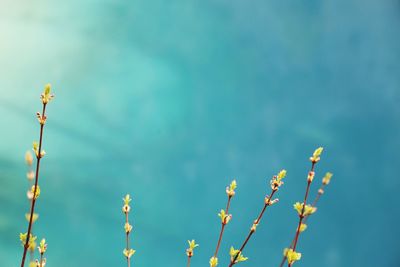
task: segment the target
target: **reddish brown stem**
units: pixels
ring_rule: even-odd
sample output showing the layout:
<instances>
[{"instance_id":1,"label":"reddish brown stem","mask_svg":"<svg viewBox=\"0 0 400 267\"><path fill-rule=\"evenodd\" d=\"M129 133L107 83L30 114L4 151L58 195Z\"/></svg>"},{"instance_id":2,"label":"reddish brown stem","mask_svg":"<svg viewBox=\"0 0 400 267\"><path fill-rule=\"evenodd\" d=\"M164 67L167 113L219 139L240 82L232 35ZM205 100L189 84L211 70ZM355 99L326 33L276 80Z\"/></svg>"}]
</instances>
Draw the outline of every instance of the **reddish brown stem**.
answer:
<instances>
[{"instance_id":1,"label":"reddish brown stem","mask_svg":"<svg viewBox=\"0 0 400 267\"><path fill-rule=\"evenodd\" d=\"M316 207L317 204L324 191L326 184L323 183L320 187L318 191L318 193L314 200L312 204L312 207ZM280 264L279 267L283 267L283 266L286 261L287 257L284 255ZM293 248L293 247L295 240L295 236L292 240L290 245L289 248ZM306 223L308 221L309 217L305 217L307 218L304 218L303 223Z\"/></svg>"},{"instance_id":2,"label":"reddish brown stem","mask_svg":"<svg viewBox=\"0 0 400 267\"><path fill-rule=\"evenodd\" d=\"M222 223L221 224L221 228L217 244L215 252L213 256L216 257L217 257L220 246L222 239L222 238L226 224ZM228 196L228 199L226 207L226 214L228 214L230 205L230 202L232 198L232 196Z\"/></svg>"},{"instance_id":3,"label":"reddish brown stem","mask_svg":"<svg viewBox=\"0 0 400 267\"><path fill-rule=\"evenodd\" d=\"M24 267L27 252L29 245L30 236L32 228L33 216L35 208L36 198L36 194L38 183L39 177L39 173L41 156L42 140L43 134L44 124L40 124L40 132L39 143L38 152L36 156L37 160L35 176L35 182L34 187L33 198L31 203L30 216L28 227L27 235L25 245L24 243L24 248L21 263L21 267ZM43 105L42 116L45 117L46 105L44 102Z\"/></svg>"},{"instance_id":4,"label":"reddish brown stem","mask_svg":"<svg viewBox=\"0 0 400 267\"><path fill-rule=\"evenodd\" d=\"M323 183L322 184L319 189L318 192L317 196L315 198L312 204L312 207L316 207L317 204L320 198L324 192L324 189L326 185L327 184ZM305 221L309 220L308 219L308 217L304 219L306 220Z\"/></svg>"},{"instance_id":5,"label":"reddish brown stem","mask_svg":"<svg viewBox=\"0 0 400 267\"><path fill-rule=\"evenodd\" d=\"M191 257L189 256L188 256L187 267L191 267L190 266Z\"/></svg>"},{"instance_id":6,"label":"reddish brown stem","mask_svg":"<svg viewBox=\"0 0 400 267\"><path fill-rule=\"evenodd\" d=\"M34 250L30 250L30 257L29 261L32 262L34 261ZM29 199L29 203L32 204L33 198L31 199ZM32 225L31 232L35 231L32 229L34 229L34 225ZM31 185L31 183L29 183L28 191L29 189L30 191ZM29 172L30 170L32 168L29 168ZM34 221L33 224L35 223Z\"/></svg>"},{"instance_id":7,"label":"reddish brown stem","mask_svg":"<svg viewBox=\"0 0 400 267\"><path fill-rule=\"evenodd\" d=\"M126 248L129 252L130 247L129 242L129 232L127 232L126 235ZM125 212L126 223L129 223L128 212ZM127 266L130 267L130 257L127 257Z\"/></svg>"},{"instance_id":8,"label":"reddish brown stem","mask_svg":"<svg viewBox=\"0 0 400 267\"><path fill-rule=\"evenodd\" d=\"M40 253L40 267L44 266L42 265L43 263L43 253Z\"/></svg>"},{"instance_id":9,"label":"reddish brown stem","mask_svg":"<svg viewBox=\"0 0 400 267\"><path fill-rule=\"evenodd\" d=\"M232 258L230 262L229 267L231 267L235 264L237 264L235 262L240 254L242 253L245 247L253 234L254 234L255 230L253 230L252 227L250 231L239 250L239 252ZM278 189L273 189L270 195L267 200L266 200L264 205L256 220L255 219L254 224L259 224L266 210L269 205L268 203L270 203L273 196L277 190Z\"/></svg>"},{"instance_id":10,"label":"reddish brown stem","mask_svg":"<svg viewBox=\"0 0 400 267\"><path fill-rule=\"evenodd\" d=\"M34 250L30 250L30 257L29 261L32 262L34 261ZM32 233L33 231L33 225L31 231Z\"/></svg>"},{"instance_id":11,"label":"reddish brown stem","mask_svg":"<svg viewBox=\"0 0 400 267\"><path fill-rule=\"evenodd\" d=\"M293 245L293 251L295 251L297 245L300 232L300 228L303 221L305 217L304 214L305 209L309 192L310 186L312 181L308 179L307 184L307 185L302 208L301 213L299 216L299 222L297 227ZM315 164L315 162L312 162L312 164L310 172L314 172ZM288 263L288 267L292 267L292 263Z\"/></svg>"}]
</instances>

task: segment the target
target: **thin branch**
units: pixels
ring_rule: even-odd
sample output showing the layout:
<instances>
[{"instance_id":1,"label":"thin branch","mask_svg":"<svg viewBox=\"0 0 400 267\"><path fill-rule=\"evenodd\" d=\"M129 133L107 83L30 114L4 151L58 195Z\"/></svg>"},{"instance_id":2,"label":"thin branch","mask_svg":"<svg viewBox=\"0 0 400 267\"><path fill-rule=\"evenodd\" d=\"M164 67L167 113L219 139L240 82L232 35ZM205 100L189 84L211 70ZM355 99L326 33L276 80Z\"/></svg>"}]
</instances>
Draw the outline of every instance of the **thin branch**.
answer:
<instances>
[{"instance_id":1,"label":"thin branch","mask_svg":"<svg viewBox=\"0 0 400 267\"><path fill-rule=\"evenodd\" d=\"M301 213L299 216L299 221L294 240L293 247L293 251L295 251L297 245L300 232L301 225L305 217L304 214L305 209L309 192L310 187L312 180L308 179L307 184L306 190L304 198L303 205L301 212ZM315 163L313 160L312 164L311 169L309 173L313 173L314 171L316 161ZM292 263L288 263L288 267L292 267Z\"/></svg>"},{"instance_id":2,"label":"thin branch","mask_svg":"<svg viewBox=\"0 0 400 267\"><path fill-rule=\"evenodd\" d=\"M194 253L194 249L200 245L196 244L194 239L190 240L188 240L189 247L186 250L186 254L188 258L187 263L187 267L189 267L190 266L191 258L192 257Z\"/></svg>"},{"instance_id":3,"label":"thin branch","mask_svg":"<svg viewBox=\"0 0 400 267\"><path fill-rule=\"evenodd\" d=\"M126 233L126 249L128 250L130 249L129 240L130 242L129 237L130 231ZM126 224L129 224L128 212L125 213L126 217ZM126 257L127 259L127 266L130 267L130 257Z\"/></svg>"},{"instance_id":4,"label":"thin branch","mask_svg":"<svg viewBox=\"0 0 400 267\"><path fill-rule=\"evenodd\" d=\"M131 249L130 246L130 232L131 232L133 228L132 225L129 224L129 217L128 215L131 209L130 205L128 204L130 203L132 199L131 199L129 194L128 194L123 198L124 204L122 210L125 215L125 223L124 227L126 236L126 247L123 252L127 260L127 266L130 267L131 264L130 261L131 256L134 255L135 251L136 250Z\"/></svg>"},{"instance_id":5,"label":"thin branch","mask_svg":"<svg viewBox=\"0 0 400 267\"><path fill-rule=\"evenodd\" d=\"M251 237L255 232L257 226L260 222L268 206L272 205L273 203L272 199L278 188L279 187L273 187L273 188L269 197L266 198L264 202L265 202L264 205L257 218L254 222L252 227L251 228L249 233L243 243L238 252L231 260L229 264L229 267L232 267L235 263L236 265L236 261L239 256L243 251Z\"/></svg>"},{"instance_id":6,"label":"thin branch","mask_svg":"<svg viewBox=\"0 0 400 267\"><path fill-rule=\"evenodd\" d=\"M24 245L24 248L21 263L21 267L24 267L27 252L29 245L29 243L32 227L33 216L35 208L37 190L39 177L40 161L42 157L41 153L42 151L42 143L44 124L40 123L40 133L39 142L38 153L36 153L37 163L36 165L35 180L33 195L33 198L31 204L29 221L27 234L26 241ZM44 103L43 102L42 117L45 118L46 105L48 104Z\"/></svg>"},{"instance_id":7,"label":"thin branch","mask_svg":"<svg viewBox=\"0 0 400 267\"><path fill-rule=\"evenodd\" d=\"M325 182L324 184L323 182L318 191L318 193L314 200L312 204L312 207L316 207L320 198L324 192L324 189L326 185ZM283 267L287 259L286 255L284 255L280 264L279 267ZM295 237L294 237L289 247L291 249L293 249L293 246L295 241ZM305 223L307 222L309 217L308 216L304 218L303 223Z\"/></svg>"},{"instance_id":8,"label":"thin branch","mask_svg":"<svg viewBox=\"0 0 400 267\"><path fill-rule=\"evenodd\" d=\"M34 252L35 252L33 248L31 251L30 249L30 260L28 261L33 262L34 260ZM33 231L33 225L31 231L32 233Z\"/></svg>"},{"instance_id":9,"label":"thin branch","mask_svg":"<svg viewBox=\"0 0 400 267\"><path fill-rule=\"evenodd\" d=\"M220 246L222 239L222 238L226 224L222 222L221 224L221 228L217 244L215 252L213 256L213 257L217 257ZM230 204L232 197L233 196L228 195L228 198L226 208L226 213L229 214L229 210Z\"/></svg>"}]
</instances>

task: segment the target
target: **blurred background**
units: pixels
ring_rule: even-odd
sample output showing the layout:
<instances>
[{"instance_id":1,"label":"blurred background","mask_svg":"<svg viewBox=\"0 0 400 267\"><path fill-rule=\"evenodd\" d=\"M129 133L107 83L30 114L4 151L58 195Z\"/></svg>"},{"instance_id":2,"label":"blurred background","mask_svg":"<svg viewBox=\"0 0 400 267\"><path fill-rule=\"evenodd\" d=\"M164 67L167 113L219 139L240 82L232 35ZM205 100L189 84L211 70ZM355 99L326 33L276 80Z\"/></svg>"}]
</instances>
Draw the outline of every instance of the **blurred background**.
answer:
<instances>
[{"instance_id":1,"label":"blurred background","mask_svg":"<svg viewBox=\"0 0 400 267\"><path fill-rule=\"evenodd\" d=\"M263 204L263 198L269 190L268 180L283 167L289 172L278 195L280 202L269 210L244 253L249 259L243 266L278 266L282 252L294 235L298 218L291 205L303 198L310 155L319 146L325 147L312 190L312 199L324 173L330 171L335 173L331 183L321 199L318 212L310 219L308 229L301 237L298 250L304 254L297 266L400 266L398 189L400 185L398 174L400 135L400 2L396 0L372 1L349 0L305 1L222 0L182 1L103 0L93 1L22 1L0 0L0 130L0 258L2 266L19 266L22 252L18 234L28 227L23 215L28 211L26 170L24 155L38 137L39 129L35 114L41 107L39 96L46 83L52 83L56 98L49 106L43 144L47 154L42 163L40 183L42 193L36 206L40 216L33 233L48 240L48 265L61 267L80 266L125 266L122 198L127 192L133 196L131 219L134 226L132 245L137 251L132 266L185 266L187 239L195 239L200 244L192 261L192 267L207 266L216 244L221 222L216 214L226 203L225 188L234 177L238 182L237 194L232 203L233 220L227 228L220 252L220 266L227 265L229 245L239 247Z\"/></svg>"}]
</instances>

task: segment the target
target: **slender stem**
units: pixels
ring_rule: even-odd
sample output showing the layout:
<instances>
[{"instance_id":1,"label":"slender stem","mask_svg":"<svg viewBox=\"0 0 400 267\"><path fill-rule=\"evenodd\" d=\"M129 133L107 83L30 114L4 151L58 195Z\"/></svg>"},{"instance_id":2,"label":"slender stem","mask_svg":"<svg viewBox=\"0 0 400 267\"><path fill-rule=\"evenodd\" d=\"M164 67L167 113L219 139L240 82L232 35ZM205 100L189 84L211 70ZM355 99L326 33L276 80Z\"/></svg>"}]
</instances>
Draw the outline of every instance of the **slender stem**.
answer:
<instances>
[{"instance_id":1,"label":"slender stem","mask_svg":"<svg viewBox=\"0 0 400 267\"><path fill-rule=\"evenodd\" d=\"M292 250L295 251L297 245L300 232L300 228L303 221L305 217L304 214L305 209L309 192L310 186L312 181L310 180L308 180L305 194L303 204L302 210L300 215L299 216L299 220L298 227L297 227L294 241ZM312 162L312 164L310 172L313 172L315 167L315 162ZM292 267L292 263L288 263L288 267Z\"/></svg>"},{"instance_id":2,"label":"slender stem","mask_svg":"<svg viewBox=\"0 0 400 267\"><path fill-rule=\"evenodd\" d=\"M314 200L312 204L312 207L316 207L317 204L324 191L323 191L326 185L326 184L323 183L320 187L318 191L318 193ZM287 258L286 255L284 255L280 264L279 267L283 267L284 263L285 263ZM293 247L295 240L295 236L292 240L291 244L290 244L289 248L293 248ZM303 223L306 223L308 221L309 217L305 217L303 221Z\"/></svg>"},{"instance_id":3,"label":"slender stem","mask_svg":"<svg viewBox=\"0 0 400 267\"><path fill-rule=\"evenodd\" d=\"M191 258L192 257L188 256L187 265L187 267L190 267L190 264Z\"/></svg>"},{"instance_id":4,"label":"slender stem","mask_svg":"<svg viewBox=\"0 0 400 267\"><path fill-rule=\"evenodd\" d=\"M39 177L39 173L41 156L42 140L43 134L44 124L40 124L40 132L39 143L38 152L36 156L37 160L35 178L33 197L31 204L30 215L26 240L24 247L21 263L21 267L24 267L25 262L26 258L27 250L29 246L29 241L32 228L33 214L34 214L36 199L36 194L38 183ZM45 102L44 104L43 102L43 107L42 114L43 118L45 116L46 106Z\"/></svg>"},{"instance_id":5,"label":"slender stem","mask_svg":"<svg viewBox=\"0 0 400 267\"><path fill-rule=\"evenodd\" d=\"M239 250L239 252L233 258L230 262L229 267L232 267L237 259L240 253L242 253L245 247L253 234L254 234L255 230L256 229L251 228L249 233L243 243ZM270 195L264 205L256 220L255 219L254 224L259 224L266 210L266 208L271 204L269 204L273 196L277 190L278 189L273 189Z\"/></svg>"},{"instance_id":6,"label":"slender stem","mask_svg":"<svg viewBox=\"0 0 400 267\"><path fill-rule=\"evenodd\" d=\"M43 253L40 253L40 267L42 267L43 261Z\"/></svg>"},{"instance_id":7,"label":"slender stem","mask_svg":"<svg viewBox=\"0 0 400 267\"><path fill-rule=\"evenodd\" d=\"M130 246L129 245L130 241L129 243L129 232L127 232L126 235L126 249L129 251ZM125 212L126 218L126 223L129 223L128 212ZM127 266L130 267L130 257L127 257Z\"/></svg>"},{"instance_id":8,"label":"slender stem","mask_svg":"<svg viewBox=\"0 0 400 267\"><path fill-rule=\"evenodd\" d=\"M30 250L30 262L33 262L34 260L34 250ZM33 231L33 225L31 231L32 233Z\"/></svg>"},{"instance_id":9,"label":"slender stem","mask_svg":"<svg viewBox=\"0 0 400 267\"><path fill-rule=\"evenodd\" d=\"M312 207L315 207L323 193L324 193L324 189L326 185L327 184L322 183L322 184L319 189L318 192L318 193L314 200L312 204ZM306 222L308 219L308 217L306 217L305 220Z\"/></svg>"},{"instance_id":10,"label":"slender stem","mask_svg":"<svg viewBox=\"0 0 400 267\"><path fill-rule=\"evenodd\" d=\"M222 239L222 238L226 224L222 223L221 224L221 228L217 244L215 252L213 256L216 257L217 257L220 246ZM232 196L228 196L228 199L226 207L226 214L228 214L231 200Z\"/></svg>"},{"instance_id":11,"label":"slender stem","mask_svg":"<svg viewBox=\"0 0 400 267\"><path fill-rule=\"evenodd\" d=\"M34 250L30 250L30 260L28 261L33 262L34 262ZM32 185L31 181L30 180L28 189L29 191ZM34 221L31 229L32 234L33 233L34 229ZM32 204L33 198L31 199L28 198L30 204ZM28 172L30 172L31 171L31 167L30 165Z\"/></svg>"}]
</instances>

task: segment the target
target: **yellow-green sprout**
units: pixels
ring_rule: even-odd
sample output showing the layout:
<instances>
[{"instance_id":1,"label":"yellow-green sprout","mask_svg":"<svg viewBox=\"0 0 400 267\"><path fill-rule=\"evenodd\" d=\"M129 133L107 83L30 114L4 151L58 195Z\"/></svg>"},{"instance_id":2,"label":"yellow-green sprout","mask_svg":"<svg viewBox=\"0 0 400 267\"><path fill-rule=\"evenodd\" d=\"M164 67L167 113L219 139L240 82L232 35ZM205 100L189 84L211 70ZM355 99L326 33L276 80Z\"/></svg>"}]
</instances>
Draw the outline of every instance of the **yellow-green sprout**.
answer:
<instances>
[{"instance_id":1,"label":"yellow-green sprout","mask_svg":"<svg viewBox=\"0 0 400 267\"><path fill-rule=\"evenodd\" d=\"M243 256L240 250L237 250L232 247L230 249L229 255L230 253L231 258L231 262L233 262L235 264L239 262L245 261L249 258Z\"/></svg>"},{"instance_id":2,"label":"yellow-green sprout","mask_svg":"<svg viewBox=\"0 0 400 267\"><path fill-rule=\"evenodd\" d=\"M130 223L129 225L129 222L126 222L124 226L124 227L126 234L128 234L132 231L133 227Z\"/></svg>"},{"instance_id":3,"label":"yellow-green sprout","mask_svg":"<svg viewBox=\"0 0 400 267\"><path fill-rule=\"evenodd\" d=\"M43 158L45 156L46 152L43 150L42 149L39 154L39 150L39 145L35 140L33 143L32 151L33 150L37 158L40 158L38 157Z\"/></svg>"},{"instance_id":4,"label":"yellow-green sprout","mask_svg":"<svg viewBox=\"0 0 400 267\"><path fill-rule=\"evenodd\" d=\"M28 244L28 249L30 252L34 252L35 249L37 244L36 244L35 240L31 241L31 239Z\"/></svg>"},{"instance_id":5,"label":"yellow-green sprout","mask_svg":"<svg viewBox=\"0 0 400 267\"><path fill-rule=\"evenodd\" d=\"M303 232L307 229L307 225L305 223L301 223L300 228L299 226L299 231L300 233Z\"/></svg>"},{"instance_id":6,"label":"yellow-green sprout","mask_svg":"<svg viewBox=\"0 0 400 267\"><path fill-rule=\"evenodd\" d=\"M285 177L287 172L287 171L283 169L284 170L282 170L278 173L277 178L279 181Z\"/></svg>"},{"instance_id":7,"label":"yellow-green sprout","mask_svg":"<svg viewBox=\"0 0 400 267\"><path fill-rule=\"evenodd\" d=\"M214 257L211 257L209 262L210 266L211 267L216 267L218 264L218 258L213 256Z\"/></svg>"},{"instance_id":8,"label":"yellow-green sprout","mask_svg":"<svg viewBox=\"0 0 400 267\"><path fill-rule=\"evenodd\" d=\"M226 214L225 210L221 209L220 213L218 213L218 215L221 219L222 224L226 225L227 224L228 224L232 217L232 215L230 214Z\"/></svg>"},{"instance_id":9,"label":"yellow-green sprout","mask_svg":"<svg viewBox=\"0 0 400 267\"><path fill-rule=\"evenodd\" d=\"M316 208L308 204L304 207L304 212L303 209L304 203L297 202L293 205L294 207L294 209L298 212L299 216L301 216L305 217L310 215L316 212Z\"/></svg>"},{"instance_id":10,"label":"yellow-green sprout","mask_svg":"<svg viewBox=\"0 0 400 267\"><path fill-rule=\"evenodd\" d=\"M135 254L136 250L130 249L124 249L123 253L125 256L125 257L129 259L130 258Z\"/></svg>"},{"instance_id":11,"label":"yellow-green sprout","mask_svg":"<svg viewBox=\"0 0 400 267\"><path fill-rule=\"evenodd\" d=\"M50 94L51 90L51 86L50 84L46 84L43 92L41 95L41 99L43 104L46 104L50 102L54 97L54 95Z\"/></svg>"},{"instance_id":12,"label":"yellow-green sprout","mask_svg":"<svg viewBox=\"0 0 400 267\"><path fill-rule=\"evenodd\" d=\"M331 179L333 175L332 173L328 172L327 172L323 178L322 183L325 185L329 184Z\"/></svg>"},{"instance_id":13,"label":"yellow-green sprout","mask_svg":"<svg viewBox=\"0 0 400 267\"><path fill-rule=\"evenodd\" d=\"M41 115L40 111L39 113L38 111L36 114L38 121L41 125L44 125L46 123L46 119L47 119L46 115Z\"/></svg>"},{"instance_id":14,"label":"yellow-green sprout","mask_svg":"<svg viewBox=\"0 0 400 267\"><path fill-rule=\"evenodd\" d=\"M34 266L39 267L45 267L46 263L46 258L42 258L40 262L38 261L40 260L36 260L35 263L36 265Z\"/></svg>"},{"instance_id":15,"label":"yellow-green sprout","mask_svg":"<svg viewBox=\"0 0 400 267\"><path fill-rule=\"evenodd\" d=\"M22 246L25 246L27 238L27 233L20 233L20 239ZM28 245L28 247L32 246L36 246L34 245L37 238L37 237L32 235L31 233L30 235Z\"/></svg>"},{"instance_id":16,"label":"yellow-green sprout","mask_svg":"<svg viewBox=\"0 0 400 267\"><path fill-rule=\"evenodd\" d=\"M39 217L40 216L36 213L33 213L32 219L32 223L36 222L36 221ZM25 216L26 219L29 223L30 219L30 213L26 213Z\"/></svg>"},{"instance_id":17,"label":"yellow-green sprout","mask_svg":"<svg viewBox=\"0 0 400 267\"><path fill-rule=\"evenodd\" d=\"M308 174L307 181L311 183L313 181L315 174L315 172L314 171L310 171Z\"/></svg>"},{"instance_id":18,"label":"yellow-green sprout","mask_svg":"<svg viewBox=\"0 0 400 267\"><path fill-rule=\"evenodd\" d=\"M252 231L250 232L255 232L259 223L258 219L254 220L254 221L250 229Z\"/></svg>"},{"instance_id":19,"label":"yellow-green sprout","mask_svg":"<svg viewBox=\"0 0 400 267\"><path fill-rule=\"evenodd\" d=\"M44 254L46 252L47 248L47 244L45 239L42 239L39 245L38 250L40 254Z\"/></svg>"},{"instance_id":20,"label":"yellow-green sprout","mask_svg":"<svg viewBox=\"0 0 400 267\"><path fill-rule=\"evenodd\" d=\"M186 249L186 253L188 257L192 257L193 256L193 252L194 248L198 247L199 245L195 243L195 240L188 240L189 247Z\"/></svg>"},{"instance_id":21,"label":"yellow-green sprout","mask_svg":"<svg viewBox=\"0 0 400 267\"><path fill-rule=\"evenodd\" d=\"M36 199L40 196L41 191L39 186L37 184L36 189L36 193L35 190L35 186L34 184L31 188L31 192L33 197Z\"/></svg>"},{"instance_id":22,"label":"yellow-green sprout","mask_svg":"<svg viewBox=\"0 0 400 267\"><path fill-rule=\"evenodd\" d=\"M237 184L236 180L233 180L230 185L226 188L226 192L228 196L229 197L233 197L235 194L235 189L237 188Z\"/></svg>"},{"instance_id":23,"label":"yellow-green sprout","mask_svg":"<svg viewBox=\"0 0 400 267\"><path fill-rule=\"evenodd\" d=\"M292 249L291 248L289 249L285 249L287 250L283 253L285 253L289 264L291 265L292 264L296 261L300 260L301 258L301 253L296 252Z\"/></svg>"},{"instance_id":24,"label":"yellow-green sprout","mask_svg":"<svg viewBox=\"0 0 400 267\"><path fill-rule=\"evenodd\" d=\"M39 152L38 149L39 145L36 140L35 142L34 140L33 144L32 149L37 157L39 156Z\"/></svg>"},{"instance_id":25,"label":"yellow-green sprout","mask_svg":"<svg viewBox=\"0 0 400 267\"><path fill-rule=\"evenodd\" d=\"M124 213L129 213L131 208L130 207L129 203L130 203L132 199L131 199L129 194L128 194L123 198L124 204L122 209Z\"/></svg>"},{"instance_id":26,"label":"yellow-green sprout","mask_svg":"<svg viewBox=\"0 0 400 267\"><path fill-rule=\"evenodd\" d=\"M275 191L279 189L279 187L283 185L283 181L282 180L286 175L286 170L282 169L278 174L273 176L270 182L271 188Z\"/></svg>"},{"instance_id":27,"label":"yellow-green sprout","mask_svg":"<svg viewBox=\"0 0 400 267\"><path fill-rule=\"evenodd\" d=\"M310 158L310 161L314 163L318 162L320 159L320 155L321 155L323 151L323 147L320 147L316 149L313 154Z\"/></svg>"}]
</instances>

